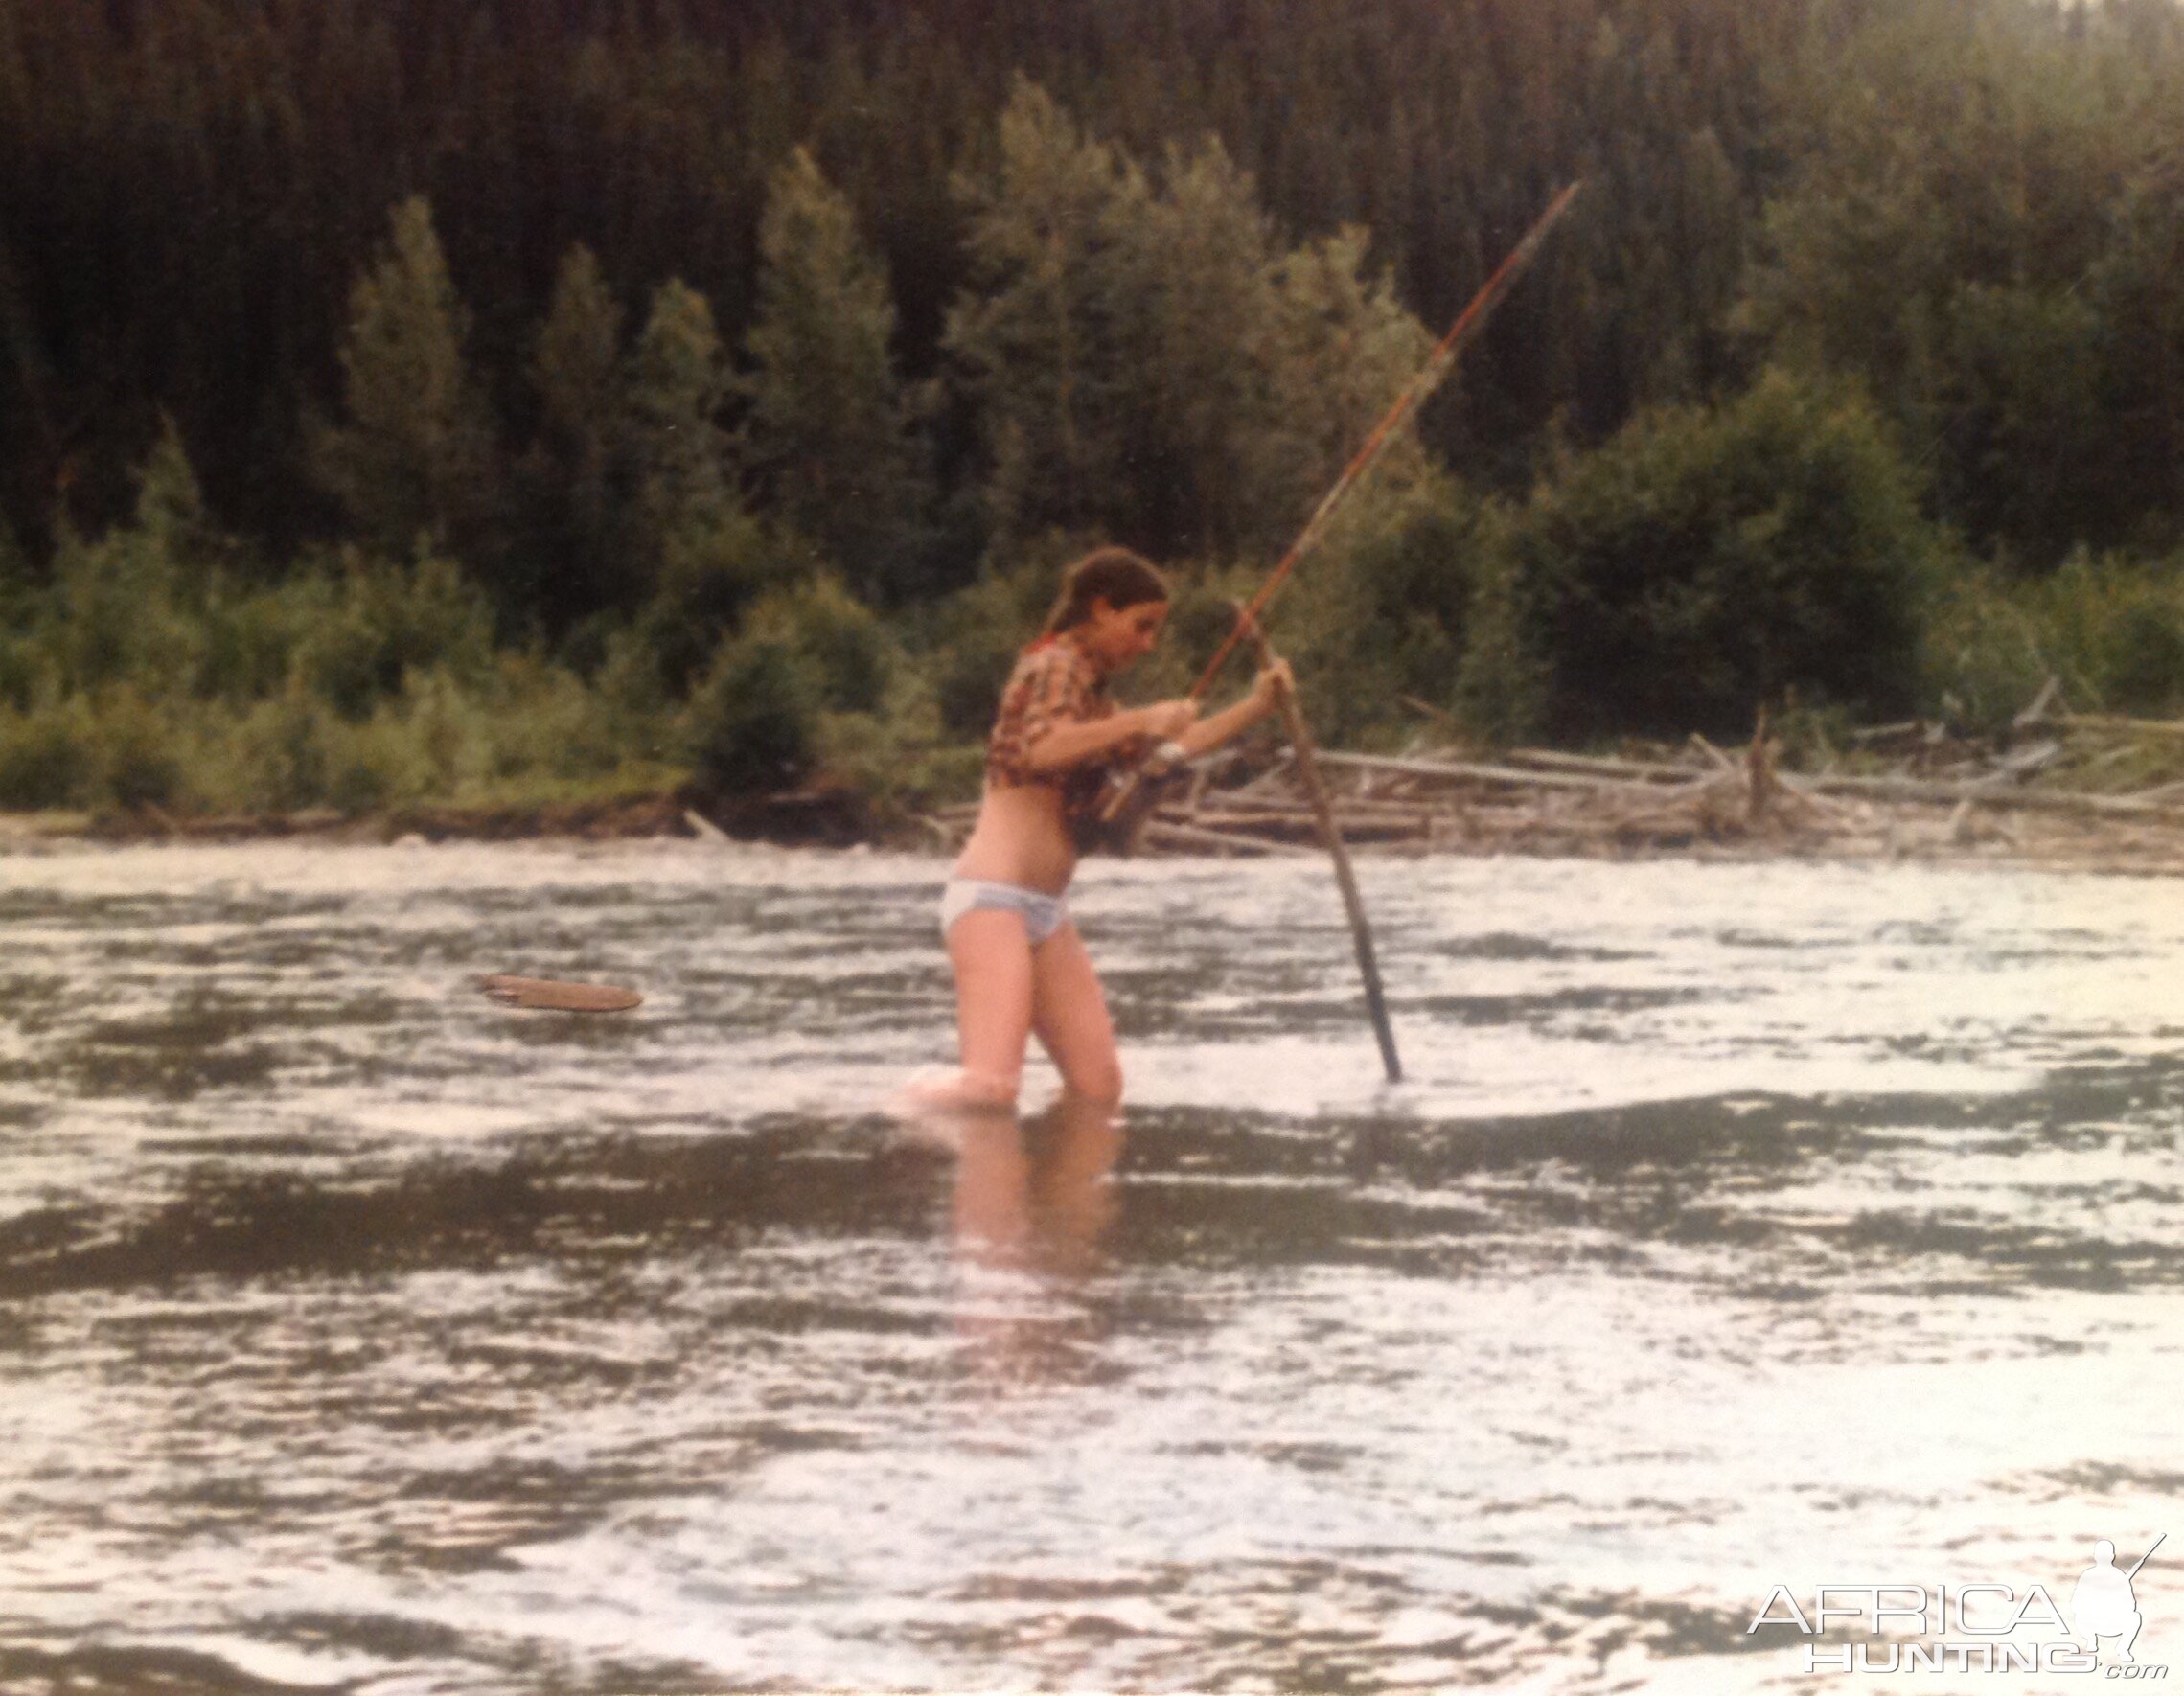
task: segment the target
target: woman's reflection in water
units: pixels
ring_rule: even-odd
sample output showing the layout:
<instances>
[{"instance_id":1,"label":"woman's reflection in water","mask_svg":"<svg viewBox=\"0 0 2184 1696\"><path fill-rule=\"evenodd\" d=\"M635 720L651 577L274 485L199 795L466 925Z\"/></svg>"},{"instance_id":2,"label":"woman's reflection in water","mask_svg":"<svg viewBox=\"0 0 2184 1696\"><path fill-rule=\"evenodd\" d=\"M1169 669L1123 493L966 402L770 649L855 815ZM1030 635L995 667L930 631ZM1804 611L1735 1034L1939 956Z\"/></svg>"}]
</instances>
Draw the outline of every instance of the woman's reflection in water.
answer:
<instances>
[{"instance_id":1,"label":"woman's reflection in water","mask_svg":"<svg viewBox=\"0 0 2184 1696\"><path fill-rule=\"evenodd\" d=\"M944 1127L928 1117L920 1130L939 1136L958 1154L951 1220L956 1258L967 1273L958 1324L985 1369L1011 1379L1068 1377L1085 1370L1092 1327L1090 1311L1074 1293L1102 1264L1098 1242L1115 1215L1118 1196L1110 1177L1124 1141L1115 1106L1066 1092L1035 1115L990 1112L949 1115Z\"/></svg>"}]
</instances>

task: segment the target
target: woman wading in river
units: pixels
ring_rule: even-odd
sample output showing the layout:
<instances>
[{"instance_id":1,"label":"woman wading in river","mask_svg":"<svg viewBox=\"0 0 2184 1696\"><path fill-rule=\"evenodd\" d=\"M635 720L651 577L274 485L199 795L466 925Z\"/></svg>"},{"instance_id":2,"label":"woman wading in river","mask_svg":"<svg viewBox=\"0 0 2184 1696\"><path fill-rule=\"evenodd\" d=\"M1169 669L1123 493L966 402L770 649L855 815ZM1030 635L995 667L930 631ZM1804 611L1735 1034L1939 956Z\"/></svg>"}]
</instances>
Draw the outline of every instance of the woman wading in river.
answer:
<instances>
[{"instance_id":1,"label":"woman wading in river","mask_svg":"<svg viewBox=\"0 0 2184 1696\"><path fill-rule=\"evenodd\" d=\"M1119 710L1108 694L1107 679L1151 651L1169 611L1169 585L1150 563L1125 548L1096 550L1071 566L1044 631L1021 655L1007 682L988 746L983 797L977 822L942 896L940 920L957 988L960 1068L913 1082L908 1093L914 1106L1009 1108L1016 1101L1028 1036L1035 1031L1072 1094L1099 1101L1118 1100L1123 1083L1102 988L1064 900L1082 845L1092 834L1107 774L1165 744L1171 759L1210 751L1276 709L1290 674L1284 663L1263 670L1247 697L1202 722L1187 699Z\"/></svg>"}]
</instances>

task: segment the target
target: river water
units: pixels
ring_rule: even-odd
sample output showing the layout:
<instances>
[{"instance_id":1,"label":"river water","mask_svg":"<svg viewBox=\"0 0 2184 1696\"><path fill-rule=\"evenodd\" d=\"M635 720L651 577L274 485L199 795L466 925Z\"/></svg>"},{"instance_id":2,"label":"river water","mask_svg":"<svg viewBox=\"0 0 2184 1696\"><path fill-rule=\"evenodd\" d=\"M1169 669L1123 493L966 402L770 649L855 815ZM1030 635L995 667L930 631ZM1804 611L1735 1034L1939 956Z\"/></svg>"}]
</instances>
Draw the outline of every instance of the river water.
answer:
<instances>
[{"instance_id":1,"label":"river water","mask_svg":"<svg viewBox=\"0 0 2184 1696\"><path fill-rule=\"evenodd\" d=\"M1072 903L1108 984L1132 1086L1122 1122L1043 1109L1054 1077L1035 1064L1023 1123L903 1127L875 1109L903 1074L950 1052L952 995L932 927L936 859L648 845L81 850L0 858L0 1681L7 1688L591 1692L746 1688L1810 1690L1794 1630L1745 1631L1776 1584L2043 1583L2061 1600L2104 1536L2129 1559L2172 1534L2137 1580L2143 1662L2183 1658L2184 889L2159 881L1897 867L1371 859L1360 865L1410 1082L1382 1084L1331 882L1317 861L1088 863ZM594 1019L498 1008L470 987L487 970L628 981L649 997L634 1014Z\"/></svg>"}]
</instances>

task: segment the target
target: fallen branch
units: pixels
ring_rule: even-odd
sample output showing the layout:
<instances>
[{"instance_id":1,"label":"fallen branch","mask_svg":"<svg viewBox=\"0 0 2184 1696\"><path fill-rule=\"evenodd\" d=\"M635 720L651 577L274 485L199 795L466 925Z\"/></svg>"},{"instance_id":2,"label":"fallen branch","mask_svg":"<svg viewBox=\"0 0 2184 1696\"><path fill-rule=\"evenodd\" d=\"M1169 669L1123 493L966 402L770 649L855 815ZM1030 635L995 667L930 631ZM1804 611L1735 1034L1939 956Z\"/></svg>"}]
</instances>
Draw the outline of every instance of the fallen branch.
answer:
<instances>
[{"instance_id":1,"label":"fallen branch","mask_svg":"<svg viewBox=\"0 0 2184 1696\"><path fill-rule=\"evenodd\" d=\"M1650 790L1655 786L1624 779L1523 768L1472 762L1420 760L1401 757L1325 752L1320 754L1322 764L1375 774L1401 775L1448 781L1468 781L1522 788L1611 791ZM1694 774L1688 771L1681 774L1689 781Z\"/></svg>"},{"instance_id":2,"label":"fallen branch","mask_svg":"<svg viewBox=\"0 0 2184 1696\"><path fill-rule=\"evenodd\" d=\"M1608 777L1667 782L1687 782L1698 773L1695 767L1596 756L1579 756L1540 749L1514 749L1504 755L1510 764L1522 767Z\"/></svg>"},{"instance_id":3,"label":"fallen branch","mask_svg":"<svg viewBox=\"0 0 2184 1696\"><path fill-rule=\"evenodd\" d=\"M2165 738L2184 737L2184 721L2147 721L2116 716L2066 713L2055 717L2049 722L2067 729Z\"/></svg>"},{"instance_id":4,"label":"fallen branch","mask_svg":"<svg viewBox=\"0 0 2184 1696\"><path fill-rule=\"evenodd\" d=\"M1242 832L1226 833L1155 819L1147 821L1142 837L1147 846L1176 848L1189 851L1242 852L1247 854L1318 857L1314 850L1295 844L1252 836Z\"/></svg>"},{"instance_id":5,"label":"fallen branch","mask_svg":"<svg viewBox=\"0 0 2184 1696\"><path fill-rule=\"evenodd\" d=\"M2096 815L2184 818L2184 806L2151 803L2136 797L2008 788L2008 774L1962 782L1934 782L1904 778L1834 776L1803 779L1803 786L1809 791L1952 807L1968 798L1995 808Z\"/></svg>"}]
</instances>

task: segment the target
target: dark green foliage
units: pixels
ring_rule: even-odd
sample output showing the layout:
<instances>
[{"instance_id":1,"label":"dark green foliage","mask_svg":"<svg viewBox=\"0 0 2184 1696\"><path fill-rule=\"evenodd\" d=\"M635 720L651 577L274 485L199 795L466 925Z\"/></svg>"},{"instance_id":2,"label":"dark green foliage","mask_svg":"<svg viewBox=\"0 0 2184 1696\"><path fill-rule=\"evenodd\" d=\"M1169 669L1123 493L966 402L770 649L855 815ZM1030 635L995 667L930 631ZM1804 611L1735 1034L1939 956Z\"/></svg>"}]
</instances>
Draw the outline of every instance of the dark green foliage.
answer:
<instances>
[{"instance_id":1,"label":"dark green foliage","mask_svg":"<svg viewBox=\"0 0 2184 1696\"><path fill-rule=\"evenodd\" d=\"M428 196L473 317L469 351L496 397L516 392L563 253L581 241L625 300L678 274L713 303L732 343L756 315L760 212L775 170L801 144L857 208L897 295L903 370L930 376L947 307L964 281L961 216L949 182L992 161L992 123L1020 69L1098 130L1146 161L1216 133L1288 241L1367 223L1423 316L1444 320L1554 179L1608 153L1647 208L1623 227L1658 245L1642 275L1706 280L1720 274L1718 234L1694 218L1680 159L1690 134L1711 132L1737 172L1765 158L1763 70L1803 29L1805 0L1681 0L1640 12L1607 0L1461 0L1429 7L1413 0L1140 0L997 9L979 0L522 8L487 0L416 0L400 8L212 0L118 7L102 0L0 0L0 439L25 446L8 470L7 503L26 527L42 527L63 457L88 454L74 475L87 525L120 516L108 495L163 402L196 445L216 509L284 544L317 518L292 441L296 398L327 394L353 281L383 236L387 207ZM1519 378L1463 404L1463 436L1499 445L1514 417L1532 428L1582 380L1622 387L1616 366L1691 336L1704 286L1623 347L1605 346L1598 328L1625 321L1624 265L1599 267L1574 355L1515 333L1497 352ZM1621 30L1602 63L1601 17Z\"/></svg>"},{"instance_id":2,"label":"dark green foliage","mask_svg":"<svg viewBox=\"0 0 2184 1696\"><path fill-rule=\"evenodd\" d=\"M41 809L66 807L88 795L97 780L96 754L88 714L80 710L51 710L25 714L0 710L0 808Z\"/></svg>"},{"instance_id":3,"label":"dark green foliage","mask_svg":"<svg viewBox=\"0 0 2184 1696\"><path fill-rule=\"evenodd\" d=\"M693 691L687 716L692 756L700 780L721 790L738 793L787 789L815 773L828 716L869 717L881 709L897 667L892 644L874 614L828 576L799 585L775 591L749 607L737 635L723 644L708 674Z\"/></svg>"},{"instance_id":4,"label":"dark green foliage","mask_svg":"<svg viewBox=\"0 0 2184 1696\"><path fill-rule=\"evenodd\" d=\"M1924 660L1927 691L1953 719L1974 729L2000 730L2053 679L2062 687L2064 703L2078 710L2152 717L2184 715L2184 557L2139 564L2116 558L2099 559L2081 550L2049 578L2034 581L2004 579L1992 573L1964 573L1943 594L1926 628Z\"/></svg>"},{"instance_id":5,"label":"dark green foliage","mask_svg":"<svg viewBox=\"0 0 2184 1696\"><path fill-rule=\"evenodd\" d=\"M782 640L763 639L730 644L693 697L690 711L692 755L700 781L730 794L762 793L791 788L807 775L816 748L819 709L810 667Z\"/></svg>"},{"instance_id":6,"label":"dark green foliage","mask_svg":"<svg viewBox=\"0 0 2184 1696\"><path fill-rule=\"evenodd\" d=\"M649 656L659 686L676 699L686 694L744 608L760 592L793 574L809 558L744 513L732 508L721 508L685 523L668 538L656 593L638 614L635 624L640 651Z\"/></svg>"},{"instance_id":7,"label":"dark green foliage","mask_svg":"<svg viewBox=\"0 0 2184 1696\"><path fill-rule=\"evenodd\" d=\"M671 278L655 292L646 323L631 355L625 385L628 439L635 484L635 546L646 561L662 562L676 546L724 527L734 514L729 439L720 421L728 386L726 357L709 301L678 278Z\"/></svg>"},{"instance_id":8,"label":"dark green foliage","mask_svg":"<svg viewBox=\"0 0 2184 1696\"><path fill-rule=\"evenodd\" d=\"M2120 609L2104 642L2105 699L2118 712L2173 717L2184 703L2184 599L2173 581L2155 592L2131 596Z\"/></svg>"},{"instance_id":9,"label":"dark green foliage","mask_svg":"<svg viewBox=\"0 0 2184 1696\"><path fill-rule=\"evenodd\" d=\"M100 782L103 798L126 809L167 804L176 799L184 785L183 762L176 747L172 722L159 708L127 690L108 701L100 716Z\"/></svg>"},{"instance_id":10,"label":"dark green foliage","mask_svg":"<svg viewBox=\"0 0 2184 1696\"><path fill-rule=\"evenodd\" d=\"M295 682L283 693L260 704L242 722L238 740L250 769L249 785L255 805L289 808L312 805L328 798L332 715Z\"/></svg>"},{"instance_id":11,"label":"dark green foliage","mask_svg":"<svg viewBox=\"0 0 2184 1696\"><path fill-rule=\"evenodd\" d=\"M251 590L224 581L214 584L203 600L200 613L203 646L199 653L195 693L232 704L246 703L279 692L307 643L335 617L335 583L331 573L301 576L274 590Z\"/></svg>"},{"instance_id":12,"label":"dark green foliage","mask_svg":"<svg viewBox=\"0 0 2184 1696\"><path fill-rule=\"evenodd\" d=\"M745 640L777 644L792 654L809 675L811 696L825 710L840 712L873 712L879 708L886 691L894 662L891 645L877 617L831 578L822 577L768 598L752 607L743 627Z\"/></svg>"},{"instance_id":13,"label":"dark green foliage","mask_svg":"<svg viewBox=\"0 0 2184 1696\"><path fill-rule=\"evenodd\" d=\"M227 549L206 510L199 483L172 418L162 417L160 433L138 477L138 493L133 516L135 528L167 559L178 587L201 588L205 576L217 567Z\"/></svg>"},{"instance_id":14,"label":"dark green foliage","mask_svg":"<svg viewBox=\"0 0 2184 1696\"><path fill-rule=\"evenodd\" d=\"M1548 727L1568 737L1623 730L1748 732L1756 710L1788 694L1886 715L1911 704L1920 597L1940 544L1918 512L1913 479L1872 410L1852 392L1774 372L1725 408L1674 408L1644 414L1598 452L1568 461L1514 516L1508 540L1531 611L1536 650L1549 666Z\"/></svg>"},{"instance_id":15,"label":"dark green foliage","mask_svg":"<svg viewBox=\"0 0 2184 1696\"><path fill-rule=\"evenodd\" d=\"M15 791L76 801L379 798L494 784L526 762L575 781L653 755L700 681L771 645L792 663L818 728L783 770L837 756L882 769L887 738L833 720L924 715L914 737L975 739L1070 548L1118 539L1180 566L1176 634L1134 686L1181 688L1211 641L1212 589L1254 584L1450 318L1559 183L1582 173L1587 195L1276 612L1329 735L1392 737L1409 693L1483 731L1742 728L1763 696L1894 710L1914 687L1998 703L2052 656L2088 701L2158 703L2177 659L2165 583L2184 519L2184 11L2150 0L2057 8L2012 0L1120 0L1002 8L976 0L520 7L494 1L0 1L0 705ZM1943 584L1915 666L1913 588L1936 551L1920 511L2000 575Z\"/></svg>"},{"instance_id":16,"label":"dark green foliage","mask_svg":"<svg viewBox=\"0 0 2184 1696\"><path fill-rule=\"evenodd\" d=\"M983 498L997 550L1012 554L1039 534L1063 528L1115 537L1156 553L1195 555L1277 547L1422 362L1429 337L1390 293L1366 274L1364 235L1351 231L1282 255L1251 182L1215 140L1168 149L1157 172L1083 130L1043 89L1022 82L1000 119L1000 162L990 180L966 180L961 191L971 210L969 286L951 311L945 347L958 366L984 436Z\"/></svg>"},{"instance_id":17,"label":"dark green foliage","mask_svg":"<svg viewBox=\"0 0 2184 1696\"><path fill-rule=\"evenodd\" d=\"M449 562L434 556L406 570L368 564L354 557L347 560L325 600L323 619L305 635L294 656L298 672L316 698L348 719L364 717L377 700L400 691L408 673L441 667L475 678L492 656L492 621L489 608Z\"/></svg>"},{"instance_id":18,"label":"dark green foliage","mask_svg":"<svg viewBox=\"0 0 2184 1696\"><path fill-rule=\"evenodd\" d=\"M609 608L629 611L646 587L626 510L634 478L622 346L622 314L590 250L579 244L563 254L528 372L540 409L536 436L517 468L522 533L515 546L536 563L538 582L534 607L546 628L558 631Z\"/></svg>"},{"instance_id":19,"label":"dark green foliage","mask_svg":"<svg viewBox=\"0 0 2184 1696\"><path fill-rule=\"evenodd\" d=\"M1056 594L1062 568L1071 556L1070 542L1058 539L1031 551L1031 557L1011 573L991 572L953 595L938 608L930 638L924 645L940 724L948 735L962 740L983 740L991 726L1006 679L1022 650L1035 637Z\"/></svg>"},{"instance_id":20,"label":"dark green foliage","mask_svg":"<svg viewBox=\"0 0 2184 1696\"><path fill-rule=\"evenodd\" d=\"M913 381L938 372L948 315L989 260L952 181L994 182L1003 160L996 121L1025 78L1090 138L1165 179L1174 207L1212 209L1204 252L1172 255L1210 325L1231 322L1252 234L1219 171L1247 179L1275 248L1364 226L1411 312L1443 325L1556 182L1583 172L1596 189L1427 425L1425 439L1468 476L1521 488L1556 416L1578 441L1600 440L1643 403L1698 398L1743 378L1726 316L1755 252L1764 263L1753 330L1802 336L1863 374L1934 477L1944 516L2044 566L2074 540L2137 542L2149 505L2173 531L2184 413L2174 188L2184 100L2184 21L2163 5L2041 7L2012 0L1916 0L1881 8L1795 0L1140 0L997 9L978 0L527 9L473 0L371 6L0 0L0 506L45 558L58 498L89 531L126 514L127 477L164 406L193 443L214 509L282 552L325 522L296 430L299 401L333 409L358 274L428 309L395 315L458 354L512 447L528 448L553 403L525 379L573 247L596 255L599 292L633 303L680 275L739 348L761 318L763 208L798 147L843 197L891 294L893 364ZM420 521L477 528L452 539L469 567L560 628L615 597L611 548L572 511L575 544L560 546L533 511L423 471L473 452L475 414L461 386L397 396L445 424L391 462L362 441L320 467L392 551L408 552ZM1192 465L1181 499L1156 483L1132 497L1163 554L1233 545L1221 460L1249 445L1165 408L1155 424ZM1009 444L960 401L940 440L945 497L1033 501L1081 513L1086 492L993 487L968 443ZM2077 406L2047 425L2015 402L2069 347L2088 353L2109 452L2085 436ZM2099 319L2089 345L2064 310L2019 370L1997 369L1993 329L2078 302ZM380 269L389 209L425 201L448 251L437 268L406 222ZM1985 309L1959 295L1972 286L2027 298ZM776 461L761 482L803 505ZM1221 379L1189 390L1227 406Z\"/></svg>"},{"instance_id":21,"label":"dark green foliage","mask_svg":"<svg viewBox=\"0 0 2184 1696\"><path fill-rule=\"evenodd\" d=\"M1084 136L1076 123L1042 88L1021 83L1000 121L1000 164L991 182L965 181L960 192L970 206L971 289L952 309L945 346L964 373L985 440L987 516L997 535L1012 545L1043 529L1089 523L1143 542L1131 522L1120 386L1128 380L1116 343L1120 297L1129 289L1130 239L1137 231L1148 190L1141 173L1111 147Z\"/></svg>"},{"instance_id":22,"label":"dark green foliage","mask_svg":"<svg viewBox=\"0 0 2184 1696\"><path fill-rule=\"evenodd\" d=\"M748 406L746 435L748 463L782 521L808 536L868 594L900 601L920 584L929 538L924 517L931 498L912 409L892 365L896 314L886 277L859 236L853 208L825 179L808 151L798 148L772 179L762 227L758 313L745 345L756 370L744 385Z\"/></svg>"},{"instance_id":23,"label":"dark green foliage","mask_svg":"<svg viewBox=\"0 0 2184 1696\"><path fill-rule=\"evenodd\" d=\"M1420 476L1404 486L1378 485L1357 501L1269 617L1270 630L1298 670L1301 696L1312 704L1314 731L1335 743L1356 745L1397 725L1417 722L1403 699L1445 709L1457 695L1457 676L1468 644L1478 584L1498 537L1495 513L1477 494L1442 477Z\"/></svg>"},{"instance_id":24,"label":"dark green foliage","mask_svg":"<svg viewBox=\"0 0 2184 1696\"><path fill-rule=\"evenodd\" d=\"M1933 467L1933 510L2019 568L2051 569L2077 542L2167 546L2184 533L2184 364L2173 352L2184 318L2177 163L2184 154L2184 14L2172 8L1927 4L1876 10L1866 28L1814 33L1809 49L1786 70L1782 137L1793 170L1766 215L1743 319L1783 357L1863 378L1920 462Z\"/></svg>"},{"instance_id":25,"label":"dark green foliage","mask_svg":"<svg viewBox=\"0 0 2184 1696\"><path fill-rule=\"evenodd\" d=\"M415 196L393 209L390 247L354 286L348 332L341 351L344 423L318 434L313 456L322 484L341 502L357 533L385 552L402 555L422 540L439 548L490 546L496 471L494 421L469 369L466 351L469 316L452 285L427 201Z\"/></svg>"},{"instance_id":26,"label":"dark green foliage","mask_svg":"<svg viewBox=\"0 0 2184 1696\"><path fill-rule=\"evenodd\" d=\"M1268 504L1265 520L1270 542L1288 540L1425 362L1433 339L1368 262L1369 233L1353 225L1284 255L1272 267L1273 316L1258 346L1270 368L1273 406L1258 446L1265 461L1258 497ZM1406 430L1385 450L1375 476L1386 484L1414 474L1420 458L1414 438Z\"/></svg>"},{"instance_id":27,"label":"dark green foliage","mask_svg":"<svg viewBox=\"0 0 2184 1696\"><path fill-rule=\"evenodd\" d=\"M175 562L156 530L115 530L92 543L73 535L65 537L56 559L54 592L43 613L41 638L66 688L89 690L126 680L142 688L165 692L191 688L203 634L184 604Z\"/></svg>"}]
</instances>

